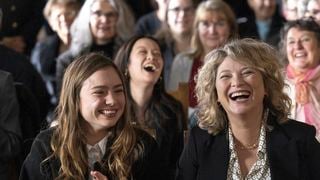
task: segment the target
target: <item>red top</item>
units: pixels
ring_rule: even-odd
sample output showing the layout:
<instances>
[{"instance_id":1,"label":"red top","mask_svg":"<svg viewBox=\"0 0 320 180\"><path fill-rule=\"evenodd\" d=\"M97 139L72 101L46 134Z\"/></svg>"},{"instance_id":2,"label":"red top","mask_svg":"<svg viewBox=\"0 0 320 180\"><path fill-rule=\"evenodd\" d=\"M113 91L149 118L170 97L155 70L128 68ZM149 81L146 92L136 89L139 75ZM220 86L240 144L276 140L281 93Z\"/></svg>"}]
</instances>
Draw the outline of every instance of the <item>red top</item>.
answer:
<instances>
[{"instance_id":1,"label":"red top","mask_svg":"<svg viewBox=\"0 0 320 180\"><path fill-rule=\"evenodd\" d=\"M197 99L195 93L195 89L196 83L194 79L197 74L199 69L202 67L203 63L200 59L200 57L196 58L195 58L192 66L191 73L189 81L189 106L193 108L199 103L197 103Z\"/></svg>"}]
</instances>

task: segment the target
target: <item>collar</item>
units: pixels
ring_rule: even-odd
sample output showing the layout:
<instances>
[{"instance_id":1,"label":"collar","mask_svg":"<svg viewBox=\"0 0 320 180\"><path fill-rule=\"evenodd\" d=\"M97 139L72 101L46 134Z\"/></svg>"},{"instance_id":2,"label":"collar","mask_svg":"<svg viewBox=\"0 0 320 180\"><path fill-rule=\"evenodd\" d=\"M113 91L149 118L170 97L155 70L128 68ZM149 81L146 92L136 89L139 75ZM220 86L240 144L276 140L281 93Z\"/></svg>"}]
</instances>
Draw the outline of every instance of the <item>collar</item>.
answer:
<instances>
[{"instance_id":1,"label":"collar","mask_svg":"<svg viewBox=\"0 0 320 180\"><path fill-rule=\"evenodd\" d=\"M109 138L110 134L109 132L107 135L96 144L92 146L93 145L86 144L87 149L88 151L93 147L97 145L98 145L101 150L102 154L105 154L107 141L108 141L108 136Z\"/></svg>"}]
</instances>

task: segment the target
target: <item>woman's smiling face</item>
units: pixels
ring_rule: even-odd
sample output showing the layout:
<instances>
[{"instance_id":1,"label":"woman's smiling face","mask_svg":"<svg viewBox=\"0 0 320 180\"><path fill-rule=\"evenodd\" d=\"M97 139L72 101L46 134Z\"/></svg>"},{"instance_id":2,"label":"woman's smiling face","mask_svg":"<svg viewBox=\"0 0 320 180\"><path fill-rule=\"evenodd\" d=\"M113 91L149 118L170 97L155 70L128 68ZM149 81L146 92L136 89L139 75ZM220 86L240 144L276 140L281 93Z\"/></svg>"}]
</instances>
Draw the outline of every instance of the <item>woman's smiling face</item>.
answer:
<instances>
[{"instance_id":1,"label":"woman's smiling face","mask_svg":"<svg viewBox=\"0 0 320 180\"><path fill-rule=\"evenodd\" d=\"M255 111L261 110L263 107L263 100L266 93L264 86L264 82L262 76L260 72L254 68L241 63L228 57L227 56L218 68L216 78L216 89L218 97L218 100L228 115L229 116L233 116L251 113Z\"/></svg>"}]
</instances>

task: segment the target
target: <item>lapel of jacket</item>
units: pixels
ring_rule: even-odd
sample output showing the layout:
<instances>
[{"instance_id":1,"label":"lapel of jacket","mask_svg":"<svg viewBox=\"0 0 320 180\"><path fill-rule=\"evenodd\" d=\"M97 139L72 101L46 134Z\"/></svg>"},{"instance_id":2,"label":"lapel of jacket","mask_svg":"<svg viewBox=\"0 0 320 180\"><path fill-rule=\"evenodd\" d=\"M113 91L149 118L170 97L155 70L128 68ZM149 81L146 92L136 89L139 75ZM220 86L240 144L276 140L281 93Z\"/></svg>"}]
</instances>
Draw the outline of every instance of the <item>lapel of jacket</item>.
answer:
<instances>
[{"instance_id":1,"label":"lapel of jacket","mask_svg":"<svg viewBox=\"0 0 320 180\"><path fill-rule=\"evenodd\" d=\"M278 124L275 120L275 117L271 115L268 119L267 136L267 150L270 167L271 176L273 180L282 179L299 179L299 166L298 159L299 161L298 147L297 142L293 139L290 138L283 127Z\"/></svg>"},{"instance_id":2,"label":"lapel of jacket","mask_svg":"<svg viewBox=\"0 0 320 180\"><path fill-rule=\"evenodd\" d=\"M224 180L227 178L227 173L229 158L229 149L227 137L225 132L224 132L214 136L210 136L206 144L207 147L205 148L207 152L204 152L204 156L203 163L204 165L202 170L203 172L203 176L205 177L200 177L197 179Z\"/></svg>"}]
</instances>

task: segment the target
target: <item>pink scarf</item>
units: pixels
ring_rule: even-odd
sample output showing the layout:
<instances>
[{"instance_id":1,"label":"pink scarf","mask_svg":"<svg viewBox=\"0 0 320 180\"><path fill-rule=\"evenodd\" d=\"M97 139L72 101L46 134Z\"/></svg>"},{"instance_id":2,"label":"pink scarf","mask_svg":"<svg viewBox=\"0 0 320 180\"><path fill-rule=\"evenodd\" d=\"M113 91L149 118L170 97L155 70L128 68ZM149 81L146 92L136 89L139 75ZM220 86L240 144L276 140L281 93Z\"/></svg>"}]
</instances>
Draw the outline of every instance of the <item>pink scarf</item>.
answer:
<instances>
[{"instance_id":1,"label":"pink scarf","mask_svg":"<svg viewBox=\"0 0 320 180\"><path fill-rule=\"evenodd\" d=\"M296 96L296 102L302 105L304 109L304 114L306 123L316 126L318 130L320 121L320 113L319 115L320 110L317 110L316 104L319 104L320 102L313 102L314 98L311 98L311 96L319 96L319 93L313 85L313 80L316 80L320 75L320 66L317 66L316 68L308 70L308 71L304 73L298 72L291 67L293 66L288 65L287 68L286 74L288 78L288 79L293 81L295 85Z\"/></svg>"}]
</instances>

